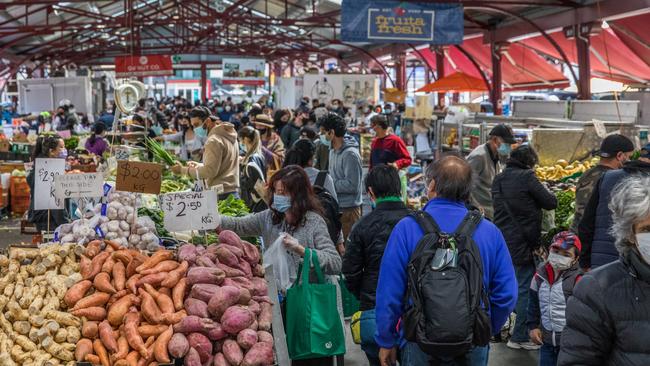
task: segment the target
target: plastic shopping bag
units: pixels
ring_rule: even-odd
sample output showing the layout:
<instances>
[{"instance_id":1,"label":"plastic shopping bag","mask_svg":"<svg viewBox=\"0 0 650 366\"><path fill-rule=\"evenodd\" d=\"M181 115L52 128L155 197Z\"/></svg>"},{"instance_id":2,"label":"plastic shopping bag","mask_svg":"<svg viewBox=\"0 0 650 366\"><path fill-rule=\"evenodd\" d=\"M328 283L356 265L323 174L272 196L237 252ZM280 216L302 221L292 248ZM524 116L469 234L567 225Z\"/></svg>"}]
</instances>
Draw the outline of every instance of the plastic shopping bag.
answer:
<instances>
[{"instance_id":1,"label":"plastic shopping bag","mask_svg":"<svg viewBox=\"0 0 650 366\"><path fill-rule=\"evenodd\" d=\"M263 255L263 260L264 266L272 265L278 291L285 294L287 288L292 284L291 278L296 278L296 270L292 263L293 259L283 244L283 240L286 234L282 234L266 249Z\"/></svg>"}]
</instances>

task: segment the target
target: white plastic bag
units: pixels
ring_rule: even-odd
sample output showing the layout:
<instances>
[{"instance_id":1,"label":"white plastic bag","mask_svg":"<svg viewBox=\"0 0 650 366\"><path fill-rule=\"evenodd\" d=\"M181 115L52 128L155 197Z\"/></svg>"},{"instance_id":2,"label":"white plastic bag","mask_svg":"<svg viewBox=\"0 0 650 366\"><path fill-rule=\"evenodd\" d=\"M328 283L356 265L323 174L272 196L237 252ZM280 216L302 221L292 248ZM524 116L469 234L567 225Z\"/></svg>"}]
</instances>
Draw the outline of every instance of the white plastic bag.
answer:
<instances>
[{"instance_id":1,"label":"white plastic bag","mask_svg":"<svg viewBox=\"0 0 650 366\"><path fill-rule=\"evenodd\" d=\"M291 279L296 277L296 268L294 267L292 258L283 244L283 240L286 234L281 234L265 251L263 255L263 260L264 266L272 265L278 291L285 293L287 288L292 284Z\"/></svg>"}]
</instances>

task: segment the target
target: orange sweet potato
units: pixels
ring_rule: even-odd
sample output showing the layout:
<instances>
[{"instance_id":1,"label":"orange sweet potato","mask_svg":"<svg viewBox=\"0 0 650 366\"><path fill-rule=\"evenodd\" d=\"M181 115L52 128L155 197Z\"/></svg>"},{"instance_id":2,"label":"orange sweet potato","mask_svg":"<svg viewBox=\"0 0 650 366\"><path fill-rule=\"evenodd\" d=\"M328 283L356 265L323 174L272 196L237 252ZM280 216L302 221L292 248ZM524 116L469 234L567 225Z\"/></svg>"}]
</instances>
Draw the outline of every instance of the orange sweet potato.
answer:
<instances>
[{"instance_id":1,"label":"orange sweet potato","mask_svg":"<svg viewBox=\"0 0 650 366\"><path fill-rule=\"evenodd\" d=\"M140 287L147 283L153 286L159 286L168 276L168 272L159 272L161 273L150 274L140 278L136 283L136 287Z\"/></svg>"},{"instance_id":2,"label":"orange sweet potato","mask_svg":"<svg viewBox=\"0 0 650 366\"><path fill-rule=\"evenodd\" d=\"M162 281L161 285L162 287L173 288L177 284L180 279L184 277L188 269L189 265L187 261L183 261L177 268L169 272L165 279Z\"/></svg>"},{"instance_id":3,"label":"orange sweet potato","mask_svg":"<svg viewBox=\"0 0 650 366\"><path fill-rule=\"evenodd\" d=\"M131 348L135 350L139 353L141 357L148 358L149 354L142 338L138 332L138 328L140 321L140 316L136 308L132 307L129 311L124 317L124 333Z\"/></svg>"},{"instance_id":4,"label":"orange sweet potato","mask_svg":"<svg viewBox=\"0 0 650 366\"><path fill-rule=\"evenodd\" d=\"M172 293L172 297L175 310L181 310L183 307L183 300L185 295L186 289L186 279L182 277L173 288Z\"/></svg>"},{"instance_id":5,"label":"orange sweet potato","mask_svg":"<svg viewBox=\"0 0 650 366\"><path fill-rule=\"evenodd\" d=\"M119 359L114 361L113 362L113 366L129 366L129 361L128 361L125 359ZM115 355L112 356L112 360L114 356Z\"/></svg>"},{"instance_id":6,"label":"orange sweet potato","mask_svg":"<svg viewBox=\"0 0 650 366\"><path fill-rule=\"evenodd\" d=\"M138 267L146 260L146 256L136 256L127 264L126 269L126 278L130 278L137 273L136 268Z\"/></svg>"},{"instance_id":7,"label":"orange sweet potato","mask_svg":"<svg viewBox=\"0 0 650 366\"><path fill-rule=\"evenodd\" d=\"M114 336L112 328L108 321L105 320L100 323L98 327L99 331L99 337L104 346L109 352L113 353L117 352L117 341Z\"/></svg>"},{"instance_id":8,"label":"orange sweet potato","mask_svg":"<svg viewBox=\"0 0 650 366\"><path fill-rule=\"evenodd\" d=\"M104 244L105 242L106 246L111 248L115 251L119 251L125 249L121 245L113 241L104 239Z\"/></svg>"},{"instance_id":9,"label":"orange sweet potato","mask_svg":"<svg viewBox=\"0 0 650 366\"><path fill-rule=\"evenodd\" d=\"M91 295L83 298L77 302L71 310L76 310L95 306L100 307L104 306L108 301L110 299L110 295L106 293L102 292L96 292Z\"/></svg>"},{"instance_id":10,"label":"orange sweet potato","mask_svg":"<svg viewBox=\"0 0 650 366\"><path fill-rule=\"evenodd\" d=\"M164 294L171 298L172 297L172 293L170 288L162 287L161 287L157 290L162 294Z\"/></svg>"},{"instance_id":11,"label":"orange sweet potato","mask_svg":"<svg viewBox=\"0 0 650 366\"><path fill-rule=\"evenodd\" d=\"M97 355L93 354L87 354L85 357L85 361L90 363L93 365L100 365L101 363L100 359Z\"/></svg>"},{"instance_id":12,"label":"orange sweet potato","mask_svg":"<svg viewBox=\"0 0 650 366\"><path fill-rule=\"evenodd\" d=\"M116 290L119 291L123 290L125 288L126 278L126 268L122 262L118 261L114 265L112 269L112 274L115 287Z\"/></svg>"},{"instance_id":13,"label":"orange sweet potato","mask_svg":"<svg viewBox=\"0 0 650 366\"><path fill-rule=\"evenodd\" d=\"M107 351L103 344L101 340L97 339L93 342L93 349L99 358L100 364L103 366L111 366Z\"/></svg>"},{"instance_id":14,"label":"orange sweet potato","mask_svg":"<svg viewBox=\"0 0 650 366\"><path fill-rule=\"evenodd\" d=\"M172 270L177 268L179 265L179 263L173 260L166 260L159 263L155 266L151 268L138 272L144 275L152 274L160 272L168 272Z\"/></svg>"},{"instance_id":15,"label":"orange sweet potato","mask_svg":"<svg viewBox=\"0 0 650 366\"><path fill-rule=\"evenodd\" d=\"M159 291L155 290L152 286L148 284L144 284L145 290L153 297L162 313L167 313L172 314L175 310L172 299L168 296L159 292Z\"/></svg>"},{"instance_id":16,"label":"orange sweet potato","mask_svg":"<svg viewBox=\"0 0 650 366\"><path fill-rule=\"evenodd\" d=\"M110 324L115 327L119 326L122 322L124 315L128 312L134 301L135 295L126 295L118 300L113 304L109 308L108 312L107 319Z\"/></svg>"},{"instance_id":17,"label":"orange sweet potato","mask_svg":"<svg viewBox=\"0 0 650 366\"><path fill-rule=\"evenodd\" d=\"M117 343L117 347L118 351L114 354L112 356L113 361L116 362L114 361L125 359L129 352L129 345L127 340L125 336L122 335L118 338Z\"/></svg>"},{"instance_id":18,"label":"orange sweet potato","mask_svg":"<svg viewBox=\"0 0 650 366\"><path fill-rule=\"evenodd\" d=\"M139 290L139 295L141 299L141 305L140 307L142 314L147 321L152 324L159 324L162 322L161 311L152 296L143 289L141 287Z\"/></svg>"},{"instance_id":19,"label":"orange sweet potato","mask_svg":"<svg viewBox=\"0 0 650 366\"><path fill-rule=\"evenodd\" d=\"M64 296L64 301L68 307L68 308L72 308L77 302L83 298L92 285L92 282L88 280L82 280L69 288Z\"/></svg>"},{"instance_id":20,"label":"orange sweet potato","mask_svg":"<svg viewBox=\"0 0 650 366\"><path fill-rule=\"evenodd\" d=\"M125 288L124 290L119 291L112 295L106 305L108 307L109 307L118 300L127 295L128 293L129 295L129 290Z\"/></svg>"},{"instance_id":21,"label":"orange sweet potato","mask_svg":"<svg viewBox=\"0 0 650 366\"><path fill-rule=\"evenodd\" d=\"M92 354L93 350L93 346L92 341L86 338L82 338L77 342L75 352L75 360L78 361L84 361L87 354Z\"/></svg>"},{"instance_id":22,"label":"orange sweet potato","mask_svg":"<svg viewBox=\"0 0 650 366\"><path fill-rule=\"evenodd\" d=\"M102 244L100 240L93 240L86 245L86 249L84 251L84 255L85 255L90 258L92 258L98 254L101 250L101 244Z\"/></svg>"},{"instance_id":23,"label":"orange sweet potato","mask_svg":"<svg viewBox=\"0 0 650 366\"><path fill-rule=\"evenodd\" d=\"M162 261L169 260L173 258L173 252L166 250L159 250L150 257L141 265L136 268L136 272L140 273L143 271L154 267Z\"/></svg>"},{"instance_id":24,"label":"orange sweet potato","mask_svg":"<svg viewBox=\"0 0 650 366\"><path fill-rule=\"evenodd\" d=\"M153 352L155 357L156 361L162 363L169 363L170 360L167 347L170 340L173 334L173 330L172 326L168 326L168 329L159 335L154 344Z\"/></svg>"},{"instance_id":25,"label":"orange sweet potato","mask_svg":"<svg viewBox=\"0 0 650 366\"><path fill-rule=\"evenodd\" d=\"M164 323L165 324L172 325L177 323L181 321L182 318L187 316L187 312L185 310L181 310L177 312L172 314L162 314L162 319Z\"/></svg>"},{"instance_id":26,"label":"orange sweet potato","mask_svg":"<svg viewBox=\"0 0 650 366\"><path fill-rule=\"evenodd\" d=\"M117 292L113 286L110 281L110 275L105 272L101 272L96 275L93 281L93 285L96 290L108 293L113 294Z\"/></svg>"},{"instance_id":27,"label":"orange sweet potato","mask_svg":"<svg viewBox=\"0 0 650 366\"><path fill-rule=\"evenodd\" d=\"M91 261L91 270L88 276L84 276L83 279L93 279L97 274L101 272L102 267L105 261L111 254L107 252L104 251L95 256Z\"/></svg>"},{"instance_id":28,"label":"orange sweet potato","mask_svg":"<svg viewBox=\"0 0 650 366\"><path fill-rule=\"evenodd\" d=\"M132 290L133 294L137 294L137 287L136 285L142 276L139 274L135 274L126 281L125 285L127 289ZM128 269L127 271L127 276L128 274Z\"/></svg>"},{"instance_id":29,"label":"orange sweet potato","mask_svg":"<svg viewBox=\"0 0 650 366\"><path fill-rule=\"evenodd\" d=\"M83 279L87 279L89 276L92 270L92 260L87 257L83 255L81 255L80 262L80 273Z\"/></svg>"},{"instance_id":30,"label":"orange sweet potato","mask_svg":"<svg viewBox=\"0 0 650 366\"><path fill-rule=\"evenodd\" d=\"M126 360L129 366L137 366L137 362L138 362L140 358L140 354L136 351L132 351L127 355Z\"/></svg>"},{"instance_id":31,"label":"orange sweet potato","mask_svg":"<svg viewBox=\"0 0 650 366\"><path fill-rule=\"evenodd\" d=\"M102 266L102 270L100 271L110 274L112 273L112 269L115 263L115 260L111 257L113 256L107 256L109 257L105 260L103 265Z\"/></svg>"},{"instance_id":32,"label":"orange sweet potato","mask_svg":"<svg viewBox=\"0 0 650 366\"><path fill-rule=\"evenodd\" d=\"M75 310L70 312L77 317L85 317L89 320L94 321L103 321L106 317L106 310L102 307L90 307L81 309Z\"/></svg>"},{"instance_id":33,"label":"orange sweet potato","mask_svg":"<svg viewBox=\"0 0 650 366\"><path fill-rule=\"evenodd\" d=\"M113 260L117 261L122 262L124 266L127 266L132 260L133 259L130 253L126 250L119 250L112 253Z\"/></svg>"},{"instance_id":34,"label":"orange sweet potato","mask_svg":"<svg viewBox=\"0 0 650 366\"><path fill-rule=\"evenodd\" d=\"M155 325L143 324L138 327L138 333L142 336L140 337L147 338L153 336L153 337L157 337L169 327L166 325Z\"/></svg>"},{"instance_id":35,"label":"orange sweet potato","mask_svg":"<svg viewBox=\"0 0 650 366\"><path fill-rule=\"evenodd\" d=\"M83 324L81 333L83 337L93 339L97 337L98 335L98 322L94 321L85 321Z\"/></svg>"}]
</instances>

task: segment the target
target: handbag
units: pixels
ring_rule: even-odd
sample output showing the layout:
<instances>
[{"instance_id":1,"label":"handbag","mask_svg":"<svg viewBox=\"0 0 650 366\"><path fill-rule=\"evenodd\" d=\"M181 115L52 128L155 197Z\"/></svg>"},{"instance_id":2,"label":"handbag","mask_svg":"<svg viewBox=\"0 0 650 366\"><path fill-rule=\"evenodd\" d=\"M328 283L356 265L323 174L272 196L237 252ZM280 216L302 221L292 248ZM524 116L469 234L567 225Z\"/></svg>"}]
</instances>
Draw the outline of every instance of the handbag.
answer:
<instances>
[{"instance_id":1,"label":"handbag","mask_svg":"<svg viewBox=\"0 0 650 366\"><path fill-rule=\"evenodd\" d=\"M286 328L287 344L289 355L292 360L308 359L341 355L345 353L345 337L342 324L337 305L337 294L336 285L325 281L317 256L309 248L305 248L304 262L299 267L298 272L299 276L291 287L287 290L286 301ZM310 264L313 264L317 280L315 283L310 282Z\"/></svg>"},{"instance_id":2,"label":"handbag","mask_svg":"<svg viewBox=\"0 0 650 366\"><path fill-rule=\"evenodd\" d=\"M359 300L349 291L346 285L344 276L340 274L339 279L339 285L341 289L341 293L343 312L344 317L349 317L356 313L359 310L360 304Z\"/></svg>"},{"instance_id":3,"label":"handbag","mask_svg":"<svg viewBox=\"0 0 650 366\"><path fill-rule=\"evenodd\" d=\"M364 311L359 311L355 312L351 319L350 326L354 344L375 344L374 337L376 326L375 309L371 309Z\"/></svg>"}]
</instances>

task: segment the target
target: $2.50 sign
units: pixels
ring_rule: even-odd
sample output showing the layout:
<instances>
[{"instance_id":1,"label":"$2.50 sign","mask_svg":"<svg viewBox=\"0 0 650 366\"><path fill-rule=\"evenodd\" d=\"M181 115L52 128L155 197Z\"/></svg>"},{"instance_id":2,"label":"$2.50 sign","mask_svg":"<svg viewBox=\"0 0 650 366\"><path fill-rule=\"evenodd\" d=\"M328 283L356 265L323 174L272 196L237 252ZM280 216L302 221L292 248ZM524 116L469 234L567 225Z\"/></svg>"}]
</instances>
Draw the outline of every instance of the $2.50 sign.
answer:
<instances>
[{"instance_id":1,"label":"$2.50 sign","mask_svg":"<svg viewBox=\"0 0 650 366\"><path fill-rule=\"evenodd\" d=\"M121 191L156 194L160 193L161 182L162 178L162 165L153 163L140 162L120 160L118 163L116 178L116 190Z\"/></svg>"},{"instance_id":2,"label":"$2.50 sign","mask_svg":"<svg viewBox=\"0 0 650 366\"><path fill-rule=\"evenodd\" d=\"M160 196L160 204L164 214L164 225L167 230L171 232L195 230L209 230L216 229L220 223L220 217L217 210L217 192L210 190L198 192L180 192L165 194Z\"/></svg>"}]
</instances>

